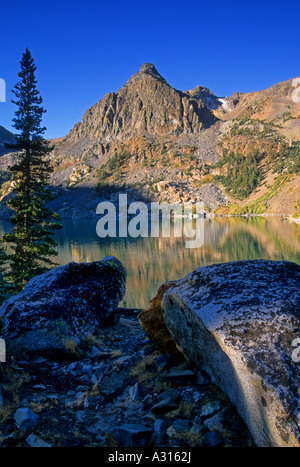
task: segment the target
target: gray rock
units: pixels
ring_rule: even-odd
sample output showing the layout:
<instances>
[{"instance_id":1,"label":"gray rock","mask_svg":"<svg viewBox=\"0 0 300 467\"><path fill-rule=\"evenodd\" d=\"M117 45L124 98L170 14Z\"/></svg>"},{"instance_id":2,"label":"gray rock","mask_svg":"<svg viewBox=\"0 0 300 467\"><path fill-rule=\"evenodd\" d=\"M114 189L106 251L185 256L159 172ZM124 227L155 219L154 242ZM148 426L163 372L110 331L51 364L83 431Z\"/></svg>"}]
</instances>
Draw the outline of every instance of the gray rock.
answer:
<instances>
[{"instance_id":1,"label":"gray rock","mask_svg":"<svg viewBox=\"0 0 300 467\"><path fill-rule=\"evenodd\" d=\"M215 431L210 431L202 437L202 447L220 447L224 446L224 440L223 436L219 433Z\"/></svg>"},{"instance_id":2,"label":"gray rock","mask_svg":"<svg viewBox=\"0 0 300 467\"><path fill-rule=\"evenodd\" d=\"M194 424L190 430L190 433L197 436L202 433L203 429L203 426L198 424Z\"/></svg>"},{"instance_id":3,"label":"gray rock","mask_svg":"<svg viewBox=\"0 0 300 467\"><path fill-rule=\"evenodd\" d=\"M173 426L169 426L166 431L166 433L168 436L168 437L172 438L176 436L177 433L174 427Z\"/></svg>"},{"instance_id":4,"label":"gray rock","mask_svg":"<svg viewBox=\"0 0 300 467\"><path fill-rule=\"evenodd\" d=\"M51 445L40 438L33 434L30 434L26 439L26 441L30 447L39 447L37 448L44 447L52 447Z\"/></svg>"},{"instance_id":5,"label":"gray rock","mask_svg":"<svg viewBox=\"0 0 300 467\"><path fill-rule=\"evenodd\" d=\"M203 423L207 429L208 428L211 431L216 431L222 433L226 433L225 420L224 414L221 412L219 412L214 415L204 420Z\"/></svg>"},{"instance_id":6,"label":"gray rock","mask_svg":"<svg viewBox=\"0 0 300 467\"><path fill-rule=\"evenodd\" d=\"M38 384L31 387L36 390L40 390L43 391L47 389L45 385L43 384Z\"/></svg>"},{"instance_id":7,"label":"gray rock","mask_svg":"<svg viewBox=\"0 0 300 467\"><path fill-rule=\"evenodd\" d=\"M140 390L139 383L136 383L136 384L132 386L128 389L128 394L130 402L131 401L137 401L139 398L139 394Z\"/></svg>"},{"instance_id":8,"label":"gray rock","mask_svg":"<svg viewBox=\"0 0 300 467\"><path fill-rule=\"evenodd\" d=\"M154 403L154 404L151 409L152 413L160 414L168 412L177 409L178 407L177 401L178 401L180 397L180 392L176 389L172 388L165 391L155 398Z\"/></svg>"},{"instance_id":9,"label":"gray rock","mask_svg":"<svg viewBox=\"0 0 300 467\"><path fill-rule=\"evenodd\" d=\"M125 366L129 364L132 358L132 356L123 356L114 361L114 365L121 365L119 366L125 365Z\"/></svg>"},{"instance_id":10,"label":"gray rock","mask_svg":"<svg viewBox=\"0 0 300 467\"><path fill-rule=\"evenodd\" d=\"M76 362L72 362L69 366L68 364L67 371L73 372L78 365L78 362L74 361Z\"/></svg>"},{"instance_id":11,"label":"gray rock","mask_svg":"<svg viewBox=\"0 0 300 467\"><path fill-rule=\"evenodd\" d=\"M0 317L3 324L3 331L8 347L8 352L25 352L29 354L52 354L58 351L65 352L67 343L71 342L76 345L88 335L92 334L102 321L109 317L117 307L125 292L126 270L115 257L107 257L102 260L89 263L69 263L63 266L59 266L48 272L32 279L19 294L5 301L0 308Z\"/></svg>"},{"instance_id":12,"label":"gray rock","mask_svg":"<svg viewBox=\"0 0 300 467\"><path fill-rule=\"evenodd\" d=\"M176 402L179 400L180 396L180 392L179 390L174 388L169 388L171 389L168 389L157 396L156 395L154 403L158 403L168 398L174 400L172 401Z\"/></svg>"},{"instance_id":13,"label":"gray rock","mask_svg":"<svg viewBox=\"0 0 300 467\"><path fill-rule=\"evenodd\" d=\"M126 377L127 379L127 374L121 370L117 367L114 367L104 375L99 382L99 389L102 394L106 396L113 396L116 392L120 391L124 388Z\"/></svg>"},{"instance_id":14,"label":"gray rock","mask_svg":"<svg viewBox=\"0 0 300 467\"><path fill-rule=\"evenodd\" d=\"M256 260L218 264L201 268L188 275L166 291L162 300L162 306L165 323L174 340L187 359L205 370L216 384L227 394L250 429L255 442L259 446L300 446L300 431L297 420L300 386L300 365L292 360L292 341L299 335L300 321L300 266L293 263Z\"/></svg>"},{"instance_id":15,"label":"gray rock","mask_svg":"<svg viewBox=\"0 0 300 467\"><path fill-rule=\"evenodd\" d=\"M220 410L220 405L218 401L210 401L202 407L201 414L202 417L205 417L210 416L214 414L219 410Z\"/></svg>"},{"instance_id":16,"label":"gray rock","mask_svg":"<svg viewBox=\"0 0 300 467\"><path fill-rule=\"evenodd\" d=\"M186 384L192 381L194 381L195 377L195 373L193 371L189 370L179 370L175 368L176 369L171 369L169 373L165 375L163 375L160 377L171 382L172 384L177 385L181 385Z\"/></svg>"},{"instance_id":17,"label":"gray rock","mask_svg":"<svg viewBox=\"0 0 300 467\"><path fill-rule=\"evenodd\" d=\"M27 431L33 428L38 424L39 420L39 416L32 411L31 409L27 408L18 408L14 415L15 422L17 427L22 430Z\"/></svg>"},{"instance_id":18,"label":"gray rock","mask_svg":"<svg viewBox=\"0 0 300 467\"><path fill-rule=\"evenodd\" d=\"M207 381L205 377L199 372L197 372L196 377L196 383L199 385L203 385L207 383Z\"/></svg>"},{"instance_id":19,"label":"gray rock","mask_svg":"<svg viewBox=\"0 0 300 467\"><path fill-rule=\"evenodd\" d=\"M168 364L169 358L168 354L165 354L155 358L153 363L156 369L156 370L160 371L164 370L167 366Z\"/></svg>"},{"instance_id":20,"label":"gray rock","mask_svg":"<svg viewBox=\"0 0 300 467\"><path fill-rule=\"evenodd\" d=\"M189 431L190 425L190 423L188 419L176 419L173 424L173 426L176 431L181 433Z\"/></svg>"},{"instance_id":21,"label":"gray rock","mask_svg":"<svg viewBox=\"0 0 300 467\"><path fill-rule=\"evenodd\" d=\"M153 399L153 398L151 394L147 394L143 400L142 403L141 410L145 411L146 410L150 409L153 404L152 405Z\"/></svg>"},{"instance_id":22,"label":"gray rock","mask_svg":"<svg viewBox=\"0 0 300 467\"><path fill-rule=\"evenodd\" d=\"M156 414L160 414L172 411L173 410L177 409L178 405L174 400L172 397L167 397L169 398L164 399L153 406L152 405L151 411Z\"/></svg>"},{"instance_id":23,"label":"gray rock","mask_svg":"<svg viewBox=\"0 0 300 467\"><path fill-rule=\"evenodd\" d=\"M198 400L201 400L202 395L197 391L196 390L193 394L193 401L196 403L200 401Z\"/></svg>"},{"instance_id":24,"label":"gray rock","mask_svg":"<svg viewBox=\"0 0 300 467\"><path fill-rule=\"evenodd\" d=\"M82 365L82 369L81 369L83 373L91 373L92 371L92 365L90 364L86 364L86 363Z\"/></svg>"},{"instance_id":25,"label":"gray rock","mask_svg":"<svg viewBox=\"0 0 300 467\"><path fill-rule=\"evenodd\" d=\"M220 188L214 183L206 183L200 187L199 192L198 192L202 202L210 209L214 209L215 207L223 204L227 204L227 200L224 196Z\"/></svg>"},{"instance_id":26,"label":"gray rock","mask_svg":"<svg viewBox=\"0 0 300 467\"><path fill-rule=\"evenodd\" d=\"M84 392L80 391L78 392L77 393L75 397L76 397L76 400L78 403L79 404L84 401L84 400L86 396Z\"/></svg>"},{"instance_id":27,"label":"gray rock","mask_svg":"<svg viewBox=\"0 0 300 467\"><path fill-rule=\"evenodd\" d=\"M166 423L164 420L160 419L156 419L154 422L155 443L155 446L160 447L164 446L165 442L166 428Z\"/></svg>"},{"instance_id":28,"label":"gray rock","mask_svg":"<svg viewBox=\"0 0 300 467\"><path fill-rule=\"evenodd\" d=\"M139 424L125 424L120 426L112 428L109 432L109 436L116 442L118 447L149 447L153 443L154 439L154 431L150 428L146 426Z\"/></svg>"},{"instance_id":29,"label":"gray rock","mask_svg":"<svg viewBox=\"0 0 300 467\"><path fill-rule=\"evenodd\" d=\"M97 357L95 356L99 356L102 352L99 348L93 345L91 351L92 356Z\"/></svg>"},{"instance_id":30,"label":"gray rock","mask_svg":"<svg viewBox=\"0 0 300 467\"><path fill-rule=\"evenodd\" d=\"M92 384L97 384L98 380L96 376L94 375L96 374L92 374L91 377L90 381L91 381Z\"/></svg>"}]
</instances>

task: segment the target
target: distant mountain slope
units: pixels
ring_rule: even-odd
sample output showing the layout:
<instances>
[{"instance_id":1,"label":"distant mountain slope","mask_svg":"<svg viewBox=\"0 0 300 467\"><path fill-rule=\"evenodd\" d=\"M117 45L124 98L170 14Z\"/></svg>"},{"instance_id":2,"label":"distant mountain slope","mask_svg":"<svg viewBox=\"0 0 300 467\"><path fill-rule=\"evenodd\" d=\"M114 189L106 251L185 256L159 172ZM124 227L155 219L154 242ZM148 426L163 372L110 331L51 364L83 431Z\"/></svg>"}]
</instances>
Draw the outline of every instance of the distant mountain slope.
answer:
<instances>
[{"instance_id":1,"label":"distant mountain slope","mask_svg":"<svg viewBox=\"0 0 300 467\"><path fill-rule=\"evenodd\" d=\"M14 135L3 127L3 126L0 125L0 156L1 156L11 151L6 148L5 147L5 143L10 144L14 143Z\"/></svg>"},{"instance_id":2,"label":"distant mountain slope","mask_svg":"<svg viewBox=\"0 0 300 467\"><path fill-rule=\"evenodd\" d=\"M300 88L300 82L296 78L292 78L286 81L278 83L264 90L250 93L235 93L231 96L220 99L221 105L214 109L214 114L222 120L232 120L246 116L256 119L272 122L281 126L279 132L287 137L300 139L300 92L296 91Z\"/></svg>"},{"instance_id":3,"label":"distant mountain slope","mask_svg":"<svg viewBox=\"0 0 300 467\"><path fill-rule=\"evenodd\" d=\"M191 90L185 92L187 94L196 99L199 101L203 102L207 108L211 110L215 110L216 109L222 105L222 99L216 96L207 88L203 86L198 85L197 87Z\"/></svg>"}]
</instances>

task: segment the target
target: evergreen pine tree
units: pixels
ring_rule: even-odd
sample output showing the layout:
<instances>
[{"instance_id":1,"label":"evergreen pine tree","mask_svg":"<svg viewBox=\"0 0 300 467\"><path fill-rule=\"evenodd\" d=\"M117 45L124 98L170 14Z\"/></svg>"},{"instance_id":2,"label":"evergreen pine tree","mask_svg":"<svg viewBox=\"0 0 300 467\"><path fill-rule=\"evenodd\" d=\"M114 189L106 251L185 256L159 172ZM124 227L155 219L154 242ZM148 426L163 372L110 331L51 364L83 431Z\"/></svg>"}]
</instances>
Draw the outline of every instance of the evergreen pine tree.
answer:
<instances>
[{"instance_id":1,"label":"evergreen pine tree","mask_svg":"<svg viewBox=\"0 0 300 467\"><path fill-rule=\"evenodd\" d=\"M52 169L48 155L52 148L43 137L46 128L41 126L42 116L45 111L41 105L42 99L36 86L37 82L35 76L36 67L30 52L27 48L21 60L21 70L18 75L20 80L15 86L13 92L16 98L12 102L17 105L13 126L19 132L16 137L16 143L8 146L9 148L17 151L15 164L10 169L13 185L13 196L8 203L13 212L11 220L13 227L12 232L4 236L4 241L10 243L13 251L10 256L11 262L11 278L17 291L33 277L45 271L54 264L51 258L56 254L56 243L53 237L55 229L60 228L57 214L52 212L46 207L46 203L51 199L51 191L49 185L49 179Z\"/></svg>"}]
</instances>

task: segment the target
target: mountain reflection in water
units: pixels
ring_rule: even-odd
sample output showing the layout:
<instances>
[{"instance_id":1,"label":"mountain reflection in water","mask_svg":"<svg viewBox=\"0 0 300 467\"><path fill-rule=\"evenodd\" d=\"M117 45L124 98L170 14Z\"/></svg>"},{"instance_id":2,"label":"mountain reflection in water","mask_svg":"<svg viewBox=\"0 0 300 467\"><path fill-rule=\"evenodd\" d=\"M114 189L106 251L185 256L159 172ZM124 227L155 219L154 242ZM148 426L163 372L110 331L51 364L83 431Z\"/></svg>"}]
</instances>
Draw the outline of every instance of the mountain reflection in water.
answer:
<instances>
[{"instance_id":1,"label":"mountain reflection in water","mask_svg":"<svg viewBox=\"0 0 300 467\"><path fill-rule=\"evenodd\" d=\"M208 219L204 221L204 243L202 247L189 249L185 247L185 241L184 237L158 238L99 238L96 233L96 220L90 221L84 220L64 221L62 229L55 234L58 244L58 255L55 259L58 264L65 264L71 261L80 262L88 262L101 259L106 256L115 256L123 263L127 270L127 284L125 297L120 306L142 308L148 305L151 299L156 293L158 286L166 281L182 278L188 273L199 267L206 265L237 260L255 259L288 260L300 264L300 225L281 220L275 217L257 217L249 218L238 217L234 218L226 218ZM9 224L1 221L0 226L1 235L9 230Z\"/></svg>"}]
</instances>

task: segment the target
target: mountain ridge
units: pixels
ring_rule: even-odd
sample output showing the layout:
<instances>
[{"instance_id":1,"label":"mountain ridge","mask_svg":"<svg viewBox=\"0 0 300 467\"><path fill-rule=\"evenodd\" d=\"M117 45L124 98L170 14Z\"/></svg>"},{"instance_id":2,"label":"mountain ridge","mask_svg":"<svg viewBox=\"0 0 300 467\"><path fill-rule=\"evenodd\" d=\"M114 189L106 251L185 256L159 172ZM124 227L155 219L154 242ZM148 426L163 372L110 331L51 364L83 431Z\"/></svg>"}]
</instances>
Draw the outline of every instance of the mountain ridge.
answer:
<instances>
[{"instance_id":1,"label":"mountain ridge","mask_svg":"<svg viewBox=\"0 0 300 467\"><path fill-rule=\"evenodd\" d=\"M81 121L74 126L66 137L74 143L82 138L107 144L114 140L120 141L137 136L144 136L153 137L184 133L188 134L200 131L203 126L207 127L216 121L215 117L202 103L190 98L187 94L172 88L157 71L153 64L146 63L141 66L139 71L130 77L126 83L116 92L108 93L84 113Z\"/></svg>"},{"instance_id":2,"label":"mountain ridge","mask_svg":"<svg viewBox=\"0 0 300 467\"><path fill-rule=\"evenodd\" d=\"M288 149L295 140L300 140L300 103L293 101L294 79L278 83L264 90L251 93L235 93L226 97L218 97L206 87L199 85L188 91L176 90L161 76L153 64L144 62L136 73L131 76L119 90L105 94L101 99L88 109L65 137L52 140L55 148L51 155L54 168L52 182L57 195L54 207L59 210L63 217L81 216L84 207L94 211L96 202L101 196L114 200L118 192L124 190L142 199L176 202L204 200L208 212L227 205L248 206L258 188L263 198L268 190L268 182L275 183L270 173L280 169L278 175L295 169L298 155ZM262 174L241 193L248 193L244 200L236 198L227 175L230 167L226 161L226 151L233 151L237 161L241 158L254 157L252 165ZM287 204L286 197L276 202L276 208L281 215L290 213L300 194L294 180L284 188L287 193L291 187L291 200ZM272 212L272 194L264 204L264 212ZM6 155L0 158L0 170L7 170ZM291 164L284 151L292 153L293 160ZM214 167L220 161L219 168ZM287 205L289 212L284 212Z\"/></svg>"}]
</instances>

